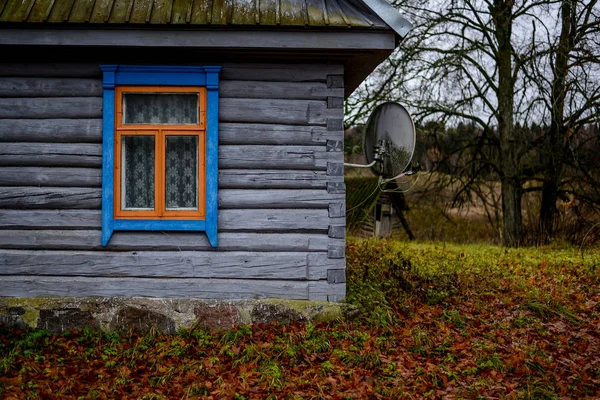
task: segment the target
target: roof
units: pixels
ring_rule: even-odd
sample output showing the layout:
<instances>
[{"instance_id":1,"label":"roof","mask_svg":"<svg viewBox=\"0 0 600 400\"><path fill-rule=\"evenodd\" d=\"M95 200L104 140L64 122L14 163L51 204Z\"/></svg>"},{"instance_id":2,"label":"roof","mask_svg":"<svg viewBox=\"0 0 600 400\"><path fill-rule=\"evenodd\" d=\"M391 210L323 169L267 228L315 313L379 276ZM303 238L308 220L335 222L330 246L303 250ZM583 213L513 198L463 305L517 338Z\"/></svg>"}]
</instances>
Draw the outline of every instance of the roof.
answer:
<instances>
[{"instance_id":1,"label":"roof","mask_svg":"<svg viewBox=\"0 0 600 400\"><path fill-rule=\"evenodd\" d=\"M389 29L390 25L383 21L390 20L389 11L393 10L396 15L401 15L384 0L292 0L0 0L0 22L50 24L106 24L143 26L148 25L169 25L197 27L209 25L214 26L228 26L292 27L325 28L329 27L348 28ZM383 13L382 19L377 13Z\"/></svg>"},{"instance_id":2,"label":"roof","mask_svg":"<svg viewBox=\"0 0 600 400\"><path fill-rule=\"evenodd\" d=\"M365 4L382 19L387 24L395 31L400 38L404 38L412 28L412 24L406 19L392 6L385 0L363 0Z\"/></svg>"},{"instance_id":3,"label":"roof","mask_svg":"<svg viewBox=\"0 0 600 400\"><path fill-rule=\"evenodd\" d=\"M217 62L243 59L247 62L301 60L336 62L344 64L344 92L346 97L389 55L413 26L386 0L0 0L0 46L32 46L37 50L25 53L34 58L48 56L44 51L58 54L51 47L65 49L72 47L82 49L126 49L130 51L151 47L172 48L197 48L203 50L202 55ZM188 57L187 52L182 52L178 57Z\"/></svg>"}]
</instances>

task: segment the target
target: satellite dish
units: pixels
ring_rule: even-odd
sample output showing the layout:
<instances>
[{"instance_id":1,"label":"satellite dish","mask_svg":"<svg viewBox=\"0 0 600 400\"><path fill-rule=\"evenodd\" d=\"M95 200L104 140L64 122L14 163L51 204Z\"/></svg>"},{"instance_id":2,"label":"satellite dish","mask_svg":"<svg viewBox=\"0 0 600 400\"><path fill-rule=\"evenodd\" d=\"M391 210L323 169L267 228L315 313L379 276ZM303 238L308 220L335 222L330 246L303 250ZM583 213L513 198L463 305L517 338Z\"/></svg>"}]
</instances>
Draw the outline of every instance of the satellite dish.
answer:
<instances>
[{"instance_id":1,"label":"satellite dish","mask_svg":"<svg viewBox=\"0 0 600 400\"><path fill-rule=\"evenodd\" d=\"M367 123L363 147L367 163L379 160L371 168L374 173L388 179L392 179L403 173L410 163L414 152L416 137L414 121L406 109L400 104L392 102L387 102L378 106L371 115Z\"/></svg>"},{"instance_id":2,"label":"satellite dish","mask_svg":"<svg viewBox=\"0 0 600 400\"><path fill-rule=\"evenodd\" d=\"M381 176L386 180L392 180L402 175L410 175L411 171L404 173L405 169L409 166L414 153L416 138L415 126L411 116L403 106L394 102L387 102L377 106L369 118L366 127L363 144L367 165L347 164L347 166L360 167L370 167L375 174Z\"/></svg>"}]
</instances>

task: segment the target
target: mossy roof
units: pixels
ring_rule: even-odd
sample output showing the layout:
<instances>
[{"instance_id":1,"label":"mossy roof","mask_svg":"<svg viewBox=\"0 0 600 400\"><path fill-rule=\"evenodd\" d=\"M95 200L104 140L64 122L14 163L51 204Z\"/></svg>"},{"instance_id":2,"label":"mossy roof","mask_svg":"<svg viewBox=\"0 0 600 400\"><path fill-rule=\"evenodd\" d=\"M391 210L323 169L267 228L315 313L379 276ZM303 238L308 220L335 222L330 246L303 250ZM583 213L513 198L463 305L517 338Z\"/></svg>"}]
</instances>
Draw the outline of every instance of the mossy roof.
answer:
<instances>
[{"instance_id":1,"label":"mossy roof","mask_svg":"<svg viewBox=\"0 0 600 400\"><path fill-rule=\"evenodd\" d=\"M165 25L202 27L203 26L246 26L271 27L348 28L390 29L388 25L375 13L360 0L0 0L0 22L17 23L60 24L137 25Z\"/></svg>"}]
</instances>

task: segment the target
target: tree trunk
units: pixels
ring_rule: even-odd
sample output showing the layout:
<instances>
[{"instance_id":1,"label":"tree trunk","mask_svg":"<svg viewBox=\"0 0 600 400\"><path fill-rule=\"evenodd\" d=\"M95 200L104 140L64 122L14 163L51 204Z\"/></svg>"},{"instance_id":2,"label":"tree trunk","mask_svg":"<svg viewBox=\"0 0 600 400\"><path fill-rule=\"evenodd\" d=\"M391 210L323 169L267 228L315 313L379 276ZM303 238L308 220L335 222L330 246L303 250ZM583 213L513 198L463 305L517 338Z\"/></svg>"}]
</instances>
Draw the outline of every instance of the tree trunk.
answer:
<instances>
[{"instance_id":1,"label":"tree trunk","mask_svg":"<svg viewBox=\"0 0 600 400\"><path fill-rule=\"evenodd\" d=\"M503 179L501 187L502 191L503 228L503 245L510 247L518 247L522 243L523 237L523 229L521 208L522 188L520 180L516 182L513 180Z\"/></svg>"},{"instance_id":2,"label":"tree trunk","mask_svg":"<svg viewBox=\"0 0 600 400\"><path fill-rule=\"evenodd\" d=\"M522 186L520 165L518 155L519 140L516 136L513 120L514 88L513 65L512 66L513 50L511 43L513 0L494 0L494 6L492 10L492 15L495 27L495 36L498 43L497 57L498 73L498 128L501 150L501 157L500 161L503 221L503 245L511 247L517 247L522 243L523 233L521 206Z\"/></svg>"},{"instance_id":3,"label":"tree trunk","mask_svg":"<svg viewBox=\"0 0 600 400\"><path fill-rule=\"evenodd\" d=\"M540 227L539 238L542 244L548 244L553 236L554 235L555 219L557 212L556 203L558 199L558 195L559 183L557 174L553 174L552 172L547 170L545 179L542 186L542 196L540 205L539 226Z\"/></svg>"},{"instance_id":4,"label":"tree trunk","mask_svg":"<svg viewBox=\"0 0 600 400\"><path fill-rule=\"evenodd\" d=\"M568 72L568 66L569 54L573 47L573 39L571 34L574 8L571 0L563 0L561 6L561 33L555 55L555 63L553 67L553 77L551 97L551 124L546 139L547 161L544 172L544 180L542 190L542 198L540 208L540 237L543 243L548 243L553 236L557 210L556 205L561 177L564 167L564 144L566 129L564 125L564 113L566 90L566 79Z\"/></svg>"}]
</instances>

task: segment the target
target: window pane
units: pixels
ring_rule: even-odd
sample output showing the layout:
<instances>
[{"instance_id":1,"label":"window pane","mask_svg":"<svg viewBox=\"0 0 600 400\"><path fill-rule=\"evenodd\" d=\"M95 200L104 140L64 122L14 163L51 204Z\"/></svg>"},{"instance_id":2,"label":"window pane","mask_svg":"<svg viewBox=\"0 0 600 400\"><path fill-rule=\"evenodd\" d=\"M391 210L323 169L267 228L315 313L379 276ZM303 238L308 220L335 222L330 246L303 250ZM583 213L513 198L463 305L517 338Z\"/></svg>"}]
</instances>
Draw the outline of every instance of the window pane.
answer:
<instances>
[{"instance_id":1,"label":"window pane","mask_svg":"<svg viewBox=\"0 0 600 400\"><path fill-rule=\"evenodd\" d=\"M123 124L198 124L198 94L192 93L123 93Z\"/></svg>"},{"instance_id":2,"label":"window pane","mask_svg":"<svg viewBox=\"0 0 600 400\"><path fill-rule=\"evenodd\" d=\"M155 178L155 140L154 136L137 136L122 136L122 197L121 201L122 209L134 209L153 210L155 205L154 198Z\"/></svg>"},{"instance_id":3,"label":"window pane","mask_svg":"<svg viewBox=\"0 0 600 400\"><path fill-rule=\"evenodd\" d=\"M198 209L198 136L176 136L168 135L166 138L166 206L168 210L179 209L189 209L193 210Z\"/></svg>"}]
</instances>

